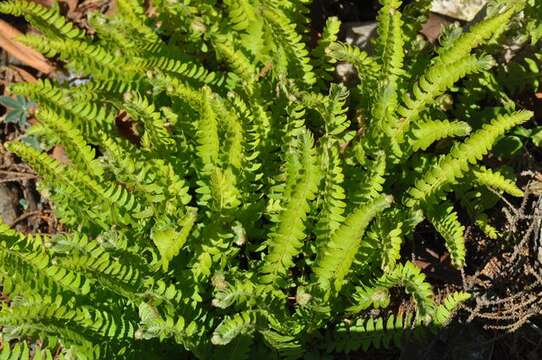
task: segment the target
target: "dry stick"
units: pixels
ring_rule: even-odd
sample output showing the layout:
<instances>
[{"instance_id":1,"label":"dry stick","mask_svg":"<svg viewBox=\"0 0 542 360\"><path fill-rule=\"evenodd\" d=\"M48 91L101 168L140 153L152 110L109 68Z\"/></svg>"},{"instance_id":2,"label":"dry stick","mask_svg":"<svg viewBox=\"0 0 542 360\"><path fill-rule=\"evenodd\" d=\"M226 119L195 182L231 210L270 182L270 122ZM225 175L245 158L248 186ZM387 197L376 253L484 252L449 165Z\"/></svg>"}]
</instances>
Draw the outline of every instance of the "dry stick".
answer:
<instances>
[{"instance_id":1,"label":"dry stick","mask_svg":"<svg viewBox=\"0 0 542 360\"><path fill-rule=\"evenodd\" d=\"M22 177L12 178L0 179L0 183L13 182L30 180L35 179L38 177L36 176L30 176L26 177Z\"/></svg>"},{"instance_id":2,"label":"dry stick","mask_svg":"<svg viewBox=\"0 0 542 360\"><path fill-rule=\"evenodd\" d=\"M515 214L519 214L519 210L514 207L500 192L491 187L487 187L490 191L497 195Z\"/></svg>"},{"instance_id":3,"label":"dry stick","mask_svg":"<svg viewBox=\"0 0 542 360\"><path fill-rule=\"evenodd\" d=\"M497 305L509 302L519 297L525 295L522 293L518 293L509 297L495 300L488 300L480 299L479 302L480 305L485 306ZM522 291L524 292L529 291L540 284L539 280L529 286Z\"/></svg>"},{"instance_id":4,"label":"dry stick","mask_svg":"<svg viewBox=\"0 0 542 360\"><path fill-rule=\"evenodd\" d=\"M36 210L38 211L33 211L24 213L16 219L9 225L12 226L29 217L37 215L46 214L50 213L50 211L46 210Z\"/></svg>"},{"instance_id":5,"label":"dry stick","mask_svg":"<svg viewBox=\"0 0 542 360\"><path fill-rule=\"evenodd\" d=\"M8 178L0 179L0 183L10 182L17 181L23 181L27 180L36 179L37 177L38 176L32 173L20 172L4 170L0 170L0 174L3 175L9 175L14 176Z\"/></svg>"},{"instance_id":6,"label":"dry stick","mask_svg":"<svg viewBox=\"0 0 542 360\"><path fill-rule=\"evenodd\" d=\"M27 176L25 175L31 176L35 176L35 174L31 173L22 172L8 171L4 170L0 170L0 174L13 175L20 175Z\"/></svg>"},{"instance_id":7,"label":"dry stick","mask_svg":"<svg viewBox=\"0 0 542 360\"><path fill-rule=\"evenodd\" d=\"M542 299L540 293L530 294L526 294L542 283L542 276L536 273L532 267L524 261L518 261L522 270L535 277L536 281L528 286L520 292L513 295L507 298L495 300L486 300L476 299L476 305L474 309L465 307L470 314L466 322L470 322L477 317L490 320L501 321L513 321L513 324L501 325L488 325L484 327L490 329L513 331L517 330L524 324L529 322L529 318L540 314L542 303ZM508 242L517 230L518 223L523 220L534 220L528 227L522 238L514 248L510 258L503 264L515 273L513 266L517 265L516 260L521 254L521 252L532 238L533 232L536 239L539 235L542 219L542 198L539 197L532 214L526 214L526 210L530 195L532 195L531 188L529 182L521 204L519 209L515 208L512 204L499 193L490 188L490 190L498 195L511 210L507 217L510 225L510 229L507 233L506 239ZM489 313L481 312L482 308L501 304L505 306L505 310L499 310L498 313ZM527 300L515 305L514 300L527 295ZM477 271L473 278L479 278L480 271ZM542 334L542 330L538 329L536 330ZM526 310L527 306L531 308Z\"/></svg>"}]
</instances>

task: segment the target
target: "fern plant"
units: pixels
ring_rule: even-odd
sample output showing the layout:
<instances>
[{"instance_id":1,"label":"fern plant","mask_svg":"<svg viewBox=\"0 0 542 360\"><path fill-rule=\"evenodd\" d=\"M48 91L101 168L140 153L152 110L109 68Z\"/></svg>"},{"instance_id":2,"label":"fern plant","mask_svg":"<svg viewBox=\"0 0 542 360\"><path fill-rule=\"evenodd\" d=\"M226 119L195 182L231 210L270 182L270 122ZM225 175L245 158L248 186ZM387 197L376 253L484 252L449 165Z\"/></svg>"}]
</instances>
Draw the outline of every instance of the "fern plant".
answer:
<instances>
[{"instance_id":1,"label":"fern plant","mask_svg":"<svg viewBox=\"0 0 542 360\"><path fill-rule=\"evenodd\" d=\"M420 72L417 56L406 44L425 17L427 6L411 7L404 23L400 0L382 0L375 54L371 55L336 40L340 25L336 18L328 19L322 38L313 50L306 45L308 0L152 1L156 13L149 17L138 0L118 0L116 16L90 15L92 35L65 20L56 10L22 0L1 2L0 12L24 16L40 33L23 36L20 41L65 63L67 69L89 80L76 86L48 80L11 85L11 91L37 102L36 123L29 131L49 145L62 145L70 161L63 164L40 150L16 141L5 146L37 170L41 194L49 199L66 231L53 234L21 234L4 225L0 229L0 278L7 300L0 311L4 341L40 339L45 349L60 349L67 358L116 358L180 356L250 358L301 357L309 348L322 354L398 344L407 334L444 326L468 293L453 293L438 304L429 283L414 264L401 258L402 244L426 218L443 238L455 267L462 268L466 262L463 229L455 209L455 199L471 201L467 194L475 187L486 186L517 196L522 191L499 172L476 165L507 131L531 118L530 111L501 112L474 130L470 118L451 120L439 100L463 79L493 67L493 57L476 49L495 42L524 4L510 2L466 32L447 38ZM333 63L349 61L358 71L359 83L351 89L332 81ZM406 313L392 304L392 287L403 287L416 308ZM28 354L25 342L13 348L16 353Z\"/></svg>"}]
</instances>

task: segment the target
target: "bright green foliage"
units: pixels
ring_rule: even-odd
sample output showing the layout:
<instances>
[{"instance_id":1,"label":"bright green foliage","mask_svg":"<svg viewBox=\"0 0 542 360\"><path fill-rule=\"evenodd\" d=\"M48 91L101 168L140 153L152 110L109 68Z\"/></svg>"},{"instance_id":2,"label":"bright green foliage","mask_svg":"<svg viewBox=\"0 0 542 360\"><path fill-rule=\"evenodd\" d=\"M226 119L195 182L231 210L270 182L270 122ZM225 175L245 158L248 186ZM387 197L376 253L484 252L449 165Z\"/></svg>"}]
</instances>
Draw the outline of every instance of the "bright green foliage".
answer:
<instances>
[{"instance_id":1,"label":"bright green foliage","mask_svg":"<svg viewBox=\"0 0 542 360\"><path fill-rule=\"evenodd\" d=\"M381 197L372 202L358 208L353 211L345 220L343 224L335 232L327 244L323 245L318 254L314 270L315 277L320 287L325 289L331 287L337 292L341 289L343 282L351 267L360 246L360 243L366 228L374 216L390 205L392 199L388 197Z\"/></svg>"},{"instance_id":2,"label":"bright green foliage","mask_svg":"<svg viewBox=\"0 0 542 360\"><path fill-rule=\"evenodd\" d=\"M0 283L7 300L0 307L0 324L5 340L20 340L3 352L27 359L30 341L42 340L43 350L34 352L47 359L59 349L66 358L289 358L300 358L308 348L320 354L398 345L403 337L445 325L468 294L454 293L438 304L420 268L402 258L403 243L426 218L442 236L456 268L465 265L464 231L450 199L452 191L474 221L491 231L484 212L497 203L485 200L490 189L519 197L523 192L503 174L477 164L504 134L533 116L530 112L505 109L481 125L469 116L452 116L440 101L453 89L461 89L462 80L485 74L495 63L491 56L477 49L506 32L508 20L522 9L516 5L505 7L462 34L447 38L420 72L416 64L421 53L408 47L428 12L428 1L415 1L402 12L400 0L382 0L374 56L336 40L341 24L334 17L327 21L321 40L311 50L306 42L309 1L245 0L172 2L153 0L154 15L148 17L140 0L117 0L117 15L90 14L89 22L96 31L88 34L49 8L19 0L0 3L1 12L25 16L40 32L22 37L22 42L60 60L71 71L88 80L79 85L45 81L11 86L12 91L37 102L36 123L30 130L44 146L62 145L69 161L60 162L34 147L15 141L5 146L38 172L40 192L50 200L65 232L52 235L25 235L0 225ZM330 81L336 61L352 62L361 82L352 88ZM404 288L416 310L405 314L388 308L399 301L395 287Z\"/></svg>"},{"instance_id":3,"label":"bright green foliage","mask_svg":"<svg viewBox=\"0 0 542 360\"><path fill-rule=\"evenodd\" d=\"M344 322L338 325L335 333L326 339L326 344L329 350L337 350L343 352L351 352L359 349L368 350L371 346L378 348L382 347L387 348L392 344L399 345L404 337L418 337L428 330L432 331L445 324L459 304L469 299L470 295L462 292L450 294L434 311L434 324L429 326L423 323L423 318L415 317L412 313L393 315L393 314L386 317L379 317L359 318L352 321Z\"/></svg>"},{"instance_id":4,"label":"bright green foliage","mask_svg":"<svg viewBox=\"0 0 542 360\"><path fill-rule=\"evenodd\" d=\"M390 302L389 289L396 286L403 286L408 294L411 294L415 301L418 311L418 315L423 317L431 314L434 310L435 304L432 298L433 294L430 285L424 281L425 277L417 267L408 261L405 265L398 265L390 272L386 273L375 282L374 286L370 287L365 286L357 287L352 297L353 306L348 309L348 312L357 313L370 307L370 306L386 308Z\"/></svg>"},{"instance_id":5,"label":"bright green foliage","mask_svg":"<svg viewBox=\"0 0 542 360\"><path fill-rule=\"evenodd\" d=\"M458 136L466 136L471 132L471 128L468 123L457 121L452 122L445 120L440 121L436 120L437 121L427 121L420 124L418 128L412 130L412 137L409 141L413 151L426 150L430 145L438 140L450 137Z\"/></svg>"},{"instance_id":6,"label":"bright green foliage","mask_svg":"<svg viewBox=\"0 0 542 360\"><path fill-rule=\"evenodd\" d=\"M512 196L519 197L523 197L523 191L519 189L515 182L507 178L499 172L490 170L482 166L472 171L472 174L478 183L485 186L493 188L497 190L501 190L506 193Z\"/></svg>"},{"instance_id":7,"label":"bright green foliage","mask_svg":"<svg viewBox=\"0 0 542 360\"><path fill-rule=\"evenodd\" d=\"M459 222L457 214L453 209L453 205L447 201L443 201L426 207L429 220L437 230L441 234L445 241L446 246L450 253L452 264L458 268L462 268L465 264L464 230L464 226Z\"/></svg>"}]
</instances>

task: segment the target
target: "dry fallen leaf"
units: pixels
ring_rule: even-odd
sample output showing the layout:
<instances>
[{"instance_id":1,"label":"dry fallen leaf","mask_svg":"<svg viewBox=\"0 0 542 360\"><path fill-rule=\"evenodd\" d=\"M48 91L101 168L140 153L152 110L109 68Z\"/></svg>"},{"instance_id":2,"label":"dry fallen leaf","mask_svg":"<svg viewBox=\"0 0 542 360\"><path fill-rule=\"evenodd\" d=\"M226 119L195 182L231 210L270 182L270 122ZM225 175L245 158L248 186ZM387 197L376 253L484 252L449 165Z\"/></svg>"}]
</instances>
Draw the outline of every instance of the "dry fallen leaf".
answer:
<instances>
[{"instance_id":1,"label":"dry fallen leaf","mask_svg":"<svg viewBox=\"0 0 542 360\"><path fill-rule=\"evenodd\" d=\"M54 69L53 67L42 54L28 47L17 42L15 39L23 34L21 32L8 23L0 19L0 46L10 55L16 58L23 63L45 74L51 73Z\"/></svg>"},{"instance_id":2,"label":"dry fallen leaf","mask_svg":"<svg viewBox=\"0 0 542 360\"><path fill-rule=\"evenodd\" d=\"M420 32L426 37L429 42L434 43L437 41L440 36L442 31L445 27L452 22L448 19L439 15L431 13L428 19L422 28Z\"/></svg>"},{"instance_id":3,"label":"dry fallen leaf","mask_svg":"<svg viewBox=\"0 0 542 360\"><path fill-rule=\"evenodd\" d=\"M68 164L71 162L70 161L65 151L63 146L59 145L55 145L53 148L52 152L51 157L63 164Z\"/></svg>"},{"instance_id":4,"label":"dry fallen leaf","mask_svg":"<svg viewBox=\"0 0 542 360\"><path fill-rule=\"evenodd\" d=\"M36 77L35 77L23 68L14 65L10 65L9 68L11 70L20 77L21 80L27 82L33 82L37 81Z\"/></svg>"}]
</instances>

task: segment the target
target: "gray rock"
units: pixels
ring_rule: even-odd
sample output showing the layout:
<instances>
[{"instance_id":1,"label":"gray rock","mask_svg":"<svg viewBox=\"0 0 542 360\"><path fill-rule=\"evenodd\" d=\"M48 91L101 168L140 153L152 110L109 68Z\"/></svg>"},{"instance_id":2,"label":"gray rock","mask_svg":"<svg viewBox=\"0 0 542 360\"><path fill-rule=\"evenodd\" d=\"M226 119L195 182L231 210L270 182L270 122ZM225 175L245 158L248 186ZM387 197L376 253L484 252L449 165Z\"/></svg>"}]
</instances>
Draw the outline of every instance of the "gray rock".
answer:
<instances>
[{"instance_id":1,"label":"gray rock","mask_svg":"<svg viewBox=\"0 0 542 360\"><path fill-rule=\"evenodd\" d=\"M0 183L0 214L2 221L6 224L12 224L17 218L17 213L18 195L17 191L12 188L6 183Z\"/></svg>"},{"instance_id":2,"label":"gray rock","mask_svg":"<svg viewBox=\"0 0 542 360\"><path fill-rule=\"evenodd\" d=\"M433 0L432 11L436 13L460 20L467 21L472 21L478 13L486 4L489 0Z\"/></svg>"},{"instance_id":3,"label":"gray rock","mask_svg":"<svg viewBox=\"0 0 542 360\"><path fill-rule=\"evenodd\" d=\"M377 33L376 29L377 27L377 23L373 21L369 22L352 22L344 23L343 25L345 36L345 42L356 46L364 50L369 52L371 50L371 46L370 41L375 37Z\"/></svg>"}]
</instances>

